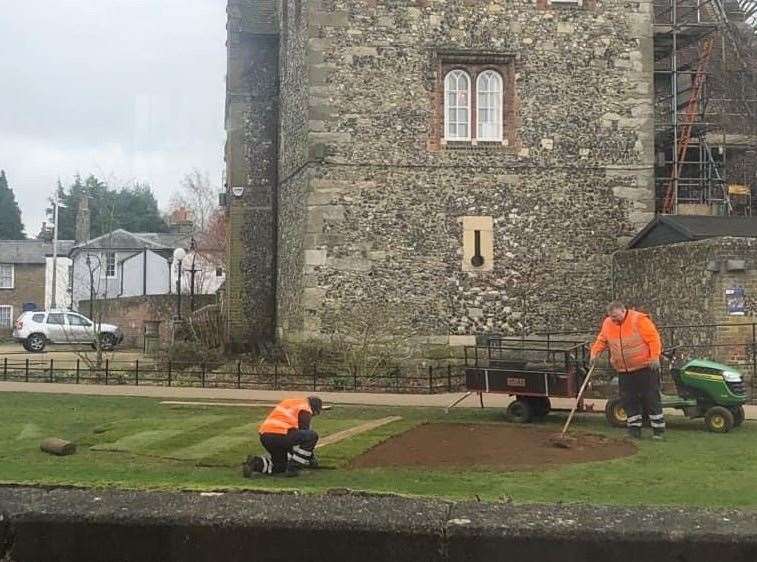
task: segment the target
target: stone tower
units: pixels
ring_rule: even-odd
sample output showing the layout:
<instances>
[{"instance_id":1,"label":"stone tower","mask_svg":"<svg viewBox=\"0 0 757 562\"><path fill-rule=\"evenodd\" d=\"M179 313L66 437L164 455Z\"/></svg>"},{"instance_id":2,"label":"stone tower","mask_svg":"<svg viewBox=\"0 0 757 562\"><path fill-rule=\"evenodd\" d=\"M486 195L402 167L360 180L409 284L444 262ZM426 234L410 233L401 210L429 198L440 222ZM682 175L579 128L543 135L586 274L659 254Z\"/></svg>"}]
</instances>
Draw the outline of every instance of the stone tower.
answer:
<instances>
[{"instance_id":1,"label":"stone tower","mask_svg":"<svg viewBox=\"0 0 757 562\"><path fill-rule=\"evenodd\" d=\"M232 335L242 343L277 335L288 340L324 337L354 322L435 345L471 344L478 334L557 330L595 323L611 293L611 255L652 217L654 210L652 1L629 3L619 0L288 0L274 1L229 0L229 56L226 148L230 226L229 318Z\"/></svg>"},{"instance_id":2,"label":"stone tower","mask_svg":"<svg viewBox=\"0 0 757 562\"><path fill-rule=\"evenodd\" d=\"M226 278L227 328L233 348L250 349L258 343L274 340L276 305L276 207L278 175L279 37L278 1L274 0L228 0L228 54L226 120L227 140L225 157L226 165L229 240L228 249L228 274Z\"/></svg>"}]
</instances>

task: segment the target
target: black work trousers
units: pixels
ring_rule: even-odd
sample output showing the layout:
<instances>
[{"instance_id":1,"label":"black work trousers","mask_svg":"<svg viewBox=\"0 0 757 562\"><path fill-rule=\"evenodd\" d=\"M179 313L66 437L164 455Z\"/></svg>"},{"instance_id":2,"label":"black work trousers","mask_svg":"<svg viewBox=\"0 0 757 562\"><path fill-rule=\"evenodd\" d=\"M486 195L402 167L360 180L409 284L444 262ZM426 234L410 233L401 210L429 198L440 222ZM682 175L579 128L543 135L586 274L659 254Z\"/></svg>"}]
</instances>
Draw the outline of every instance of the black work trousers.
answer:
<instances>
[{"instance_id":1,"label":"black work trousers","mask_svg":"<svg viewBox=\"0 0 757 562\"><path fill-rule=\"evenodd\" d=\"M629 429L642 427L643 415L646 414L655 433L662 433L665 429L665 423L662 409L660 391L660 373L647 368L628 373L619 373L619 386L620 394L627 416L627 425Z\"/></svg>"},{"instance_id":2,"label":"black work trousers","mask_svg":"<svg viewBox=\"0 0 757 562\"><path fill-rule=\"evenodd\" d=\"M302 430L294 429L289 431L286 435L270 433L264 433L260 435L260 441L264 448L270 453L273 465L271 473L281 473L286 471L289 455L299 464L306 465L312 457L314 449L318 440L318 434L311 430Z\"/></svg>"}]
</instances>

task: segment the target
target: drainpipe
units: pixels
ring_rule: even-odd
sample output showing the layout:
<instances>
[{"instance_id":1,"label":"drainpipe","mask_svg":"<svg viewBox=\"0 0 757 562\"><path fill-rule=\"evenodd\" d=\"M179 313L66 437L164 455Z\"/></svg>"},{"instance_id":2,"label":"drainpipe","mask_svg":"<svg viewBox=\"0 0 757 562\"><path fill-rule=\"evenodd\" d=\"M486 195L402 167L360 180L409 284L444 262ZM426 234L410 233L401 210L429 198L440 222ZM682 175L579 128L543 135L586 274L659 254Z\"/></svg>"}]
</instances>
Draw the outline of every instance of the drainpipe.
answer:
<instances>
[{"instance_id":1,"label":"drainpipe","mask_svg":"<svg viewBox=\"0 0 757 562\"><path fill-rule=\"evenodd\" d=\"M143 296L147 296L147 263L148 265L147 258L147 252L146 248L143 252Z\"/></svg>"}]
</instances>

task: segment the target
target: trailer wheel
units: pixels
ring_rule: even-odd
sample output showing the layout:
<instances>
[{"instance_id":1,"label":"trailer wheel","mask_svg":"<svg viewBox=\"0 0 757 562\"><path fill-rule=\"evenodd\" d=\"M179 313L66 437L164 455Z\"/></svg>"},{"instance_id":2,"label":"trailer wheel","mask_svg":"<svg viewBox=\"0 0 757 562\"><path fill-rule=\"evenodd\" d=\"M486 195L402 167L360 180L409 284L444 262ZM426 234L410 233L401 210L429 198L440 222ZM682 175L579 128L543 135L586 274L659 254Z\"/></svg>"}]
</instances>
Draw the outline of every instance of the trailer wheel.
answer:
<instances>
[{"instance_id":1,"label":"trailer wheel","mask_svg":"<svg viewBox=\"0 0 757 562\"><path fill-rule=\"evenodd\" d=\"M605 411L606 419L612 427L625 428L627 424L627 414L624 408L622 401L619 397L617 397L607 401Z\"/></svg>"},{"instance_id":2,"label":"trailer wheel","mask_svg":"<svg viewBox=\"0 0 757 562\"><path fill-rule=\"evenodd\" d=\"M548 415L551 410L551 404L549 399L545 397L539 398L533 398L529 401L533 411L533 416L537 418L542 418Z\"/></svg>"},{"instance_id":3,"label":"trailer wheel","mask_svg":"<svg viewBox=\"0 0 757 562\"><path fill-rule=\"evenodd\" d=\"M731 411L723 407L717 406L713 406L705 413L705 423L708 430L717 433L728 433L734 426L734 417Z\"/></svg>"},{"instance_id":4,"label":"trailer wheel","mask_svg":"<svg viewBox=\"0 0 757 562\"><path fill-rule=\"evenodd\" d=\"M507 411L507 416L509 420L515 423L528 423L533 418L533 410L530 404L525 399L517 399L508 406Z\"/></svg>"}]
</instances>

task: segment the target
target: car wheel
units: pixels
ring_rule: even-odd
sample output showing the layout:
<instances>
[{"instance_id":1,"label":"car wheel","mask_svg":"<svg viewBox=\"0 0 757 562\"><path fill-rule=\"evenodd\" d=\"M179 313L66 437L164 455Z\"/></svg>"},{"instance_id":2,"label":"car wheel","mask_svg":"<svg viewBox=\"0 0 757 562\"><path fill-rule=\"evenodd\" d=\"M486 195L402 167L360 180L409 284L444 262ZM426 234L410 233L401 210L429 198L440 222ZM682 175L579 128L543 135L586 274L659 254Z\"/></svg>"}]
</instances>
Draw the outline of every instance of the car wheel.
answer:
<instances>
[{"instance_id":1,"label":"car wheel","mask_svg":"<svg viewBox=\"0 0 757 562\"><path fill-rule=\"evenodd\" d=\"M532 407L526 400L518 399L510 404L507 409L507 416L510 421L517 423L528 423L533 417Z\"/></svg>"},{"instance_id":2,"label":"car wheel","mask_svg":"<svg viewBox=\"0 0 757 562\"><path fill-rule=\"evenodd\" d=\"M724 407L714 406L707 411L705 417L705 423L709 431L717 433L728 433L734 426L734 417L732 412Z\"/></svg>"},{"instance_id":3,"label":"car wheel","mask_svg":"<svg viewBox=\"0 0 757 562\"><path fill-rule=\"evenodd\" d=\"M606 419L612 427L625 428L627 424L627 414L624 408L622 401L619 397L617 397L607 401L605 411Z\"/></svg>"},{"instance_id":4,"label":"car wheel","mask_svg":"<svg viewBox=\"0 0 757 562\"><path fill-rule=\"evenodd\" d=\"M110 351L114 349L116 345L116 338L113 334L109 333L102 333L100 337L101 346L103 350Z\"/></svg>"},{"instance_id":5,"label":"car wheel","mask_svg":"<svg viewBox=\"0 0 757 562\"><path fill-rule=\"evenodd\" d=\"M26 347L30 352L35 353L40 353L45 349L46 345L46 339L44 335L37 333L29 336L26 341Z\"/></svg>"}]
</instances>

